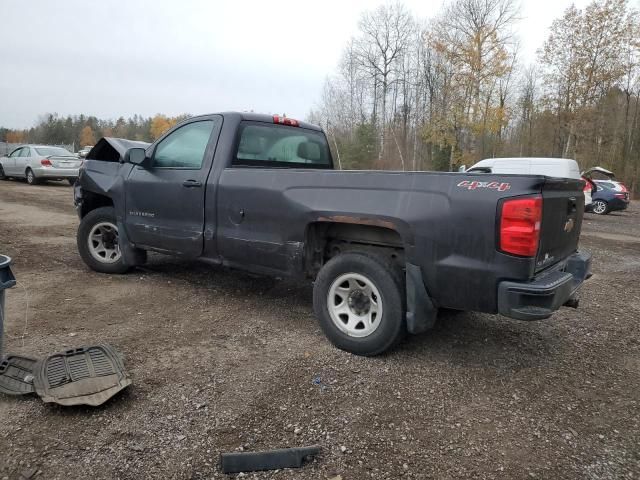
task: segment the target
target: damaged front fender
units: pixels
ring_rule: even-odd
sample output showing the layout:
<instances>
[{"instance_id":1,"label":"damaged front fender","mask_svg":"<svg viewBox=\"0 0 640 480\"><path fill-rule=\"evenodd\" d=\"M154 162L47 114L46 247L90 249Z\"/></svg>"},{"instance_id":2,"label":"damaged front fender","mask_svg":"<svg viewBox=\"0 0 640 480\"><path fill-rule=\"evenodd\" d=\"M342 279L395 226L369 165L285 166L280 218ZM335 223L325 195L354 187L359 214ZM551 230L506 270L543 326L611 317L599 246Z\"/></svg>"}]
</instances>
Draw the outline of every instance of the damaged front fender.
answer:
<instances>
[{"instance_id":1,"label":"damaged front fender","mask_svg":"<svg viewBox=\"0 0 640 480\"><path fill-rule=\"evenodd\" d=\"M74 190L74 202L81 218L93 209L109 205L114 207L117 220L123 222L125 217L124 193L124 183L134 165L124 163L125 154L130 148L139 147L148 148L149 143L109 137L104 137L98 141L85 160L78 181Z\"/></svg>"}]
</instances>

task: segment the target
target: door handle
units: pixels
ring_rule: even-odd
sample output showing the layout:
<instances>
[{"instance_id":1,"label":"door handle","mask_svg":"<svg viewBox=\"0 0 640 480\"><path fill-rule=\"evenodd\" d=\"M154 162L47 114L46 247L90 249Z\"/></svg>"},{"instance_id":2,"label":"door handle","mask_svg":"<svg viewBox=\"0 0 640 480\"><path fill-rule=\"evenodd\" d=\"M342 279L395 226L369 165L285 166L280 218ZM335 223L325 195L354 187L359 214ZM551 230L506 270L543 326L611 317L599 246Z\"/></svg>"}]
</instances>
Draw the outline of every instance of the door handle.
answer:
<instances>
[{"instance_id":1,"label":"door handle","mask_svg":"<svg viewBox=\"0 0 640 480\"><path fill-rule=\"evenodd\" d=\"M194 180L185 180L182 184L183 186L187 188L191 188L202 187L202 183L198 181Z\"/></svg>"}]
</instances>

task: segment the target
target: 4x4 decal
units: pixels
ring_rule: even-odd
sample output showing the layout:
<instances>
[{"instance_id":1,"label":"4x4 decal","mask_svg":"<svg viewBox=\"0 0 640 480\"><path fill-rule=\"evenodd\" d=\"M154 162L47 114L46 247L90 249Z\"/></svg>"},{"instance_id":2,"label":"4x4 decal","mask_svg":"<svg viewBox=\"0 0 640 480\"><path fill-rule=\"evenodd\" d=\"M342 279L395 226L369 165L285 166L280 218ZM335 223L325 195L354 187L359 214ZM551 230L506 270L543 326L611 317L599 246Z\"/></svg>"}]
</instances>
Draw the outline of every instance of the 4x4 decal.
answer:
<instances>
[{"instance_id":1,"label":"4x4 decal","mask_svg":"<svg viewBox=\"0 0 640 480\"><path fill-rule=\"evenodd\" d=\"M484 188L495 189L501 192L504 191L509 190L511 187L510 183L492 181L488 182L472 181L466 180L457 184L458 187L465 188L469 190L474 190L478 188Z\"/></svg>"}]
</instances>

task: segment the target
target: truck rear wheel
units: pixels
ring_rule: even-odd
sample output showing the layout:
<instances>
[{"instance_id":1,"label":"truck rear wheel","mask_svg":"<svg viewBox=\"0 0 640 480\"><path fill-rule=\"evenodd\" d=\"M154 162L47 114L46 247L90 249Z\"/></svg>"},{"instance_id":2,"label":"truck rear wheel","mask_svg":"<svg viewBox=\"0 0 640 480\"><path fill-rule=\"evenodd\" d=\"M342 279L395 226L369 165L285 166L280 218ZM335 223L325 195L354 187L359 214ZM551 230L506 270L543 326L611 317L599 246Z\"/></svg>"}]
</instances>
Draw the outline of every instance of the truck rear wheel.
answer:
<instances>
[{"instance_id":1,"label":"truck rear wheel","mask_svg":"<svg viewBox=\"0 0 640 480\"><path fill-rule=\"evenodd\" d=\"M78 250L82 259L91 269L103 273L124 273L130 268L125 262L120 248L117 221L113 207L102 207L91 211L82 219L77 232L77 242Z\"/></svg>"},{"instance_id":2,"label":"truck rear wheel","mask_svg":"<svg viewBox=\"0 0 640 480\"><path fill-rule=\"evenodd\" d=\"M365 252L349 252L336 256L326 263L317 276L314 286L314 310L323 331L328 338L336 347L358 355L371 356L382 353L397 344L403 337L406 331L404 286L400 269L381 256Z\"/></svg>"}]
</instances>

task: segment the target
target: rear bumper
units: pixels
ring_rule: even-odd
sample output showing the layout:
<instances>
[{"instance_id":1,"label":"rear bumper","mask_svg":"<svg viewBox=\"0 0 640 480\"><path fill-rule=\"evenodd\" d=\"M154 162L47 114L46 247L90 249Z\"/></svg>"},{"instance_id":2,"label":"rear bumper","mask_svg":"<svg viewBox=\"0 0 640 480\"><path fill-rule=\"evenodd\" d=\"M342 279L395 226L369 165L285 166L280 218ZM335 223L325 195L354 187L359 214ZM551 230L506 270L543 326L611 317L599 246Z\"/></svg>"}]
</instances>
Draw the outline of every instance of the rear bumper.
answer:
<instances>
[{"instance_id":1,"label":"rear bumper","mask_svg":"<svg viewBox=\"0 0 640 480\"><path fill-rule=\"evenodd\" d=\"M521 320L538 320L550 317L557 310L568 302L572 301L577 291L585 280L590 276L591 260L591 254L586 251L578 251L552 270L544 273L527 282L502 281L498 284L498 310L501 315Z\"/></svg>"},{"instance_id":2,"label":"rear bumper","mask_svg":"<svg viewBox=\"0 0 640 480\"><path fill-rule=\"evenodd\" d=\"M617 198L613 199L609 204L610 211L616 211L628 209L629 201Z\"/></svg>"},{"instance_id":3,"label":"rear bumper","mask_svg":"<svg viewBox=\"0 0 640 480\"><path fill-rule=\"evenodd\" d=\"M48 167L46 168L38 168L33 170L36 177L39 178L77 178L79 174L79 168L62 168Z\"/></svg>"}]
</instances>

